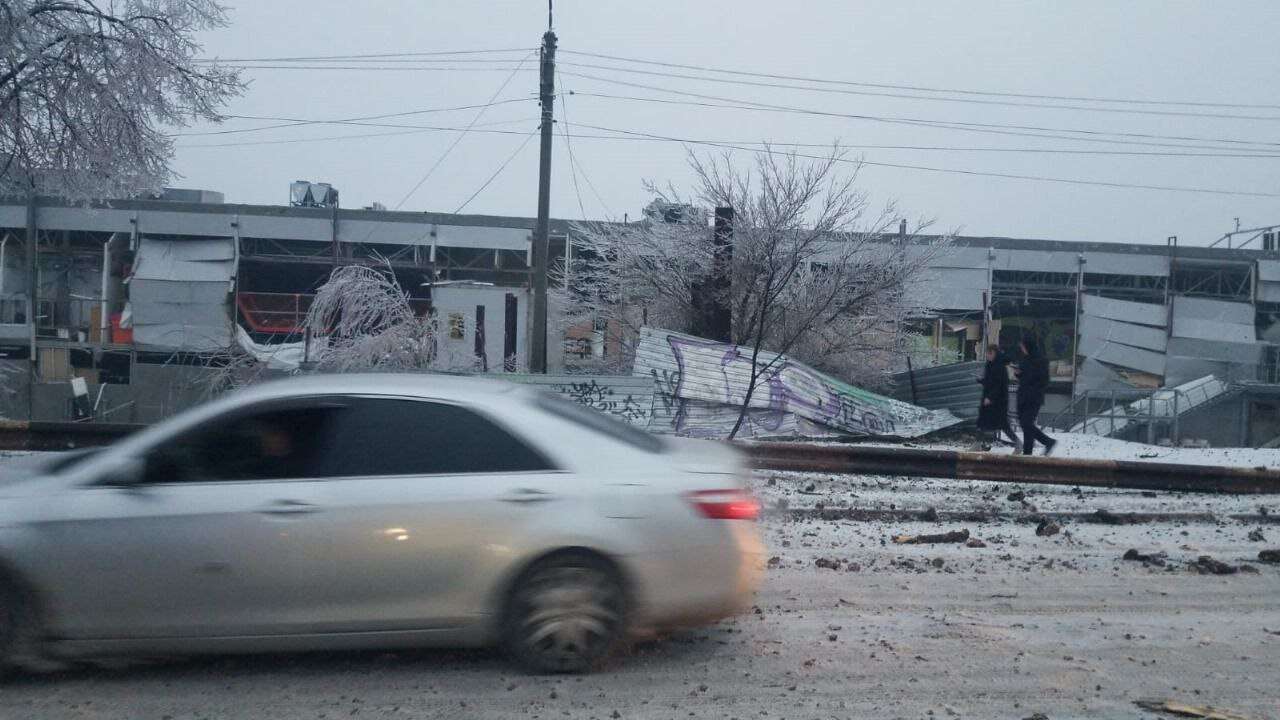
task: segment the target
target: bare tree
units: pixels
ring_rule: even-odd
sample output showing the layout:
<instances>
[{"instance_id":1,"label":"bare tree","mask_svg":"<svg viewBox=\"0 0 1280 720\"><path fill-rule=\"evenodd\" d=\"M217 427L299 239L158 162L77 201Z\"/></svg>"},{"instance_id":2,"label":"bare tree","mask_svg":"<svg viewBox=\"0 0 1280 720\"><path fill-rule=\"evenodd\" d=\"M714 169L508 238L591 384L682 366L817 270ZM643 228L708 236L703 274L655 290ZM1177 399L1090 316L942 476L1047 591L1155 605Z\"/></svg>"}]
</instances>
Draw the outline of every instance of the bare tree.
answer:
<instances>
[{"instance_id":1,"label":"bare tree","mask_svg":"<svg viewBox=\"0 0 1280 720\"><path fill-rule=\"evenodd\" d=\"M0 194L46 194L79 200L129 196L142 191L158 189L169 180L173 143L165 128L184 126L194 120L220 121L219 108L244 89L237 72L195 62L197 32L226 25L224 7L213 0L5 0L0 3Z\"/></svg>"},{"instance_id":2,"label":"bare tree","mask_svg":"<svg viewBox=\"0 0 1280 720\"><path fill-rule=\"evenodd\" d=\"M705 222L672 223L653 216L638 224L585 224L574 227L581 260L566 270L563 299L570 322L590 316L604 319L626 348L642 323L688 333L694 327L704 302L726 303L731 312L730 341L751 350L752 371L731 439L739 432L756 388L778 362L778 354L788 354L853 380L871 368L883 368L906 349L905 319L924 310L911 302L910 285L920 281L946 240L924 243L914 237L927 223L917 222L911 233L890 232L901 219L894 203L873 211L867 193L855 186L860 163L848 160L838 146L829 155L816 159L766 150L756 155L750 168L735 166L730 156L689 157L697 182L695 200L705 205L732 207L735 213L731 260L726 265L731 281L708 293L708 279L716 268L717 247ZM663 201L672 206L692 206L673 191L662 191ZM769 352L770 361L760 362L761 350Z\"/></svg>"}]
</instances>

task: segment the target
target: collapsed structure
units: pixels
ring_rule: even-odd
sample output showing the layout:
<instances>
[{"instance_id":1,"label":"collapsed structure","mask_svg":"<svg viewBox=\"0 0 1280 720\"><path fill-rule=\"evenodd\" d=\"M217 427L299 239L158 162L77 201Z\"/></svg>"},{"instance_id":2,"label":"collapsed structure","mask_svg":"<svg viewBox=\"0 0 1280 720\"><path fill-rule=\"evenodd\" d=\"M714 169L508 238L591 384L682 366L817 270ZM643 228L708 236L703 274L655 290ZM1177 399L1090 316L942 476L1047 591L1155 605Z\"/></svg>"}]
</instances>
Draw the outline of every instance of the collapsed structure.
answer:
<instances>
[{"instance_id":1,"label":"collapsed structure","mask_svg":"<svg viewBox=\"0 0 1280 720\"><path fill-rule=\"evenodd\" d=\"M154 199L118 201L85 208L50 199L0 201L0 417L59 421L80 416L120 422L151 422L195 400L193 386L210 358L237 346L254 351L300 340L301 327L315 289L339 264L375 263L387 265L418 311L437 313L443 341L482 360L477 370L517 375L524 369L528 335L532 218L340 209L332 186L294 182L290 206L230 205L216 192L171 190ZM910 369L897 377L893 395L900 401L970 416L976 407L976 362L985 341L1012 349L1023 332L1040 336L1052 362L1053 380L1045 413L1079 422L1140 402L1160 387L1168 390L1212 375L1223 389L1216 398L1196 404L1193 413L1217 412L1200 432L1188 416L1182 428L1221 444L1264 444L1280 436L1280 404L1272 399L1280 338L1280 254L1273 250L960 237L931 266L920 303L933 310L913 321L919 336ZM574 327L548 343L551 372L569 374L579 362L613 352L599 328ZM724 424L689 388L673 394L658 387L651 416L661 418L671 397L684 407L677 430ZM551 265L573 258L572 225L552 221ZM782 430L803 432L811 419L803 411L780 419ZM655 359L641 355L636 368L662 373ZM89 401L77 404L70 384L77 379ZM846 387L835 394L853 397L864 391Z\"/></svg>"}]
</instances>

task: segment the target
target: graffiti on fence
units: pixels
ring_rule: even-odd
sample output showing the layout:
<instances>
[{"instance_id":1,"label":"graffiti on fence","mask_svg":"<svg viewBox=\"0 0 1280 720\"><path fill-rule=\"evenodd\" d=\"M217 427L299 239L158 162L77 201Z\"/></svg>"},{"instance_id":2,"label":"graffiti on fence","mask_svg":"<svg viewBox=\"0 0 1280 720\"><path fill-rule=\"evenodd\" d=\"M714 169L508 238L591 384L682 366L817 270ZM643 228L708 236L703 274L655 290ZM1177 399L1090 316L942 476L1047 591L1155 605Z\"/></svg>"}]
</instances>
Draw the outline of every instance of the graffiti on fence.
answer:
<instances>
[{"instance_id":1,"label":"graffiti on fence","mask_svg":"<svg viewBox=\"0 0 1280 720\"><path fill-rule=\"evenodd\" d=\"M794 431L802 420L835 431L858 435L892 435L917 436L958 422L957 418L944 411L930 411L848 385L783 356L763 352L754 365L748 348L645 328L641 340L641 351L637 353L636 374L648 374L655 380L655 403L673 416L673 430L682 434L723 435L732 428L744 403L748 409L743 423L746 435L773 434ZM746 397L753 373L758 375L750 398Z\"/></svg>"},{"instance_id":2,"label":"graffiti on fence","mask_svg":"<svg viewBox=\"0 0 1280 720\"><path fill-rule=\"evenodd\" d=\"M552 389L587 407L616 416L632 424L647 424L651 411L650 398L646 395L638 397L625 388L619 388L598 382L593 378L584 380L552 385Z\"/></svg>"}]
</instances>

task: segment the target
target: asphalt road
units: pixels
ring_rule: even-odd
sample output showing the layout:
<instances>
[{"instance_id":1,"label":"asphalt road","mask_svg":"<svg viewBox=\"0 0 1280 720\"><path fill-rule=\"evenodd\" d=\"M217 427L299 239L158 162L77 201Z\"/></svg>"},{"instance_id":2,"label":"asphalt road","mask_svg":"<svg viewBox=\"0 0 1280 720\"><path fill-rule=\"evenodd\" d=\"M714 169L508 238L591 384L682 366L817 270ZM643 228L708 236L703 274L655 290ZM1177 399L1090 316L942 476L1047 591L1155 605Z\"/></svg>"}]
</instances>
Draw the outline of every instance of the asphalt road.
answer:
<instances>
[{"instance_id":1,"label":"asphalt road","mask_svg":"<svg viewBox=\"0 0 1280 720\"><path fill-rule=\"evenodd\" d=\"M800 522L782 517L766 521L766 534L776 556L758 599L759 613L636 648L601 673L585 677L531 677L513 670L500 655L484 652L415 652L200 658L12 677L0 685L0 718L85 719L358 718L997 718L1158 717L1133 705L1135 698L1164 698L1231 709L1251 718L1280 718L1280 567L1253 563L1251 572L1222 576L1195 574L1186 563L1205 553L1233 564L1252 559L1261 547L1280 546L1280 525L1264 526L1270 544L1247 539L1251 526L1236 521L1159 523L1124 527L1078 524L1053 537L1036 537L1034 524L1006 521L964 526L989 543L986 548L881 544L891 534L953 529L951 523ZM1170 552L1170 565L1155 568L1118 559L1129 545ZM816 566L818 558L840 561L838 571Z\"/></svg>"}]
</instances>

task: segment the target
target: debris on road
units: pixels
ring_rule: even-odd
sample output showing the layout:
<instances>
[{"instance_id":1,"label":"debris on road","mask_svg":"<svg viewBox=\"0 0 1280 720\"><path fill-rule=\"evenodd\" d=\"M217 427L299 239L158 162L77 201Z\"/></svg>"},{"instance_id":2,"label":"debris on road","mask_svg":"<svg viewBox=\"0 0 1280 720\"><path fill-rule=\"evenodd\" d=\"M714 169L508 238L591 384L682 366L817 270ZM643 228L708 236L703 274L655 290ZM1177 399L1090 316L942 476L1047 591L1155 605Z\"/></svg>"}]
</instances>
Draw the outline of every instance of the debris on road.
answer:
<instances>
[{"instance_id":1,"label":"debris on road","mask_svg":"<svg viewBox=\"0 0 1280 720\"><path fill-rule=\"evenodd\" d=\"M1147 554L1141 553L1135 549L1130 549L1122 556L1122 560L1142 562L1146 566L1158 566L1163 567L1167 565L1167 554L1163 552L1159 552Z\"/></svg>"},{"instance_id":2,"label":"debris on road","mask_svg":"<svg viewBox=\"0 0 1280 720\"><path fill-rule=\"evenodd\" d=\"M842 561L838 559L822 557L824 558L818 558L815 562L815 567L835 570L840 570L842 566Z\"/></svg>"},{"instance_id":3,"label":"debris on road","mask_svg":"<svg viewBox=\"0 0 1280 720\"><path fill-rule=\"evenodd\" d=\"M1208 706L1194 706L1170 700L1137 700L1134 704L1145 710L1172 714L1184 717L1200 718L1204 720L1251 720L1244 716L1228 711Z\"/></svg>"},{"instance_id":4,"label":"debris on road","mask_svg":"<svg viewBox=\"0 0 1280 720\"><path fill-rule=\"evenodd\" d=\"M929 507L919 515L920 521L927 522L938 522L939 517L936 509L932 507Z\"/></svg>"},{"instance_id":5,"label":"debris on road","mask_svg":"<svg viewBox=\"0 0 1280 720\"><path fill-rule=\"evenodd\" d=\"M910 535L901 535L893 536L892 541L896 544L931 544L954 543L965 543L970 537L969 530L952 531L942 534Z\"/></svg>"},{"instance_id":6,"label":"debris on road","mask_svg":"<svg viewBox=\"0 0 1280 720\"><path fill-rule=\"evenodd\" d=\"M1258 553L1258 560L1261 562L1275 564L1280 564L1280 549L1266 549L1268 550L1263 550Z\"/></svg>"},{"instance_id":7,"label":"debris on road","mask_svg":"<svg viewBox=\"0 0 1280 720\"><path fill-rule=\"evenodd\" d=\"M1043 519L1036 528L1036 535L1042 537L1047 537L1055 535L1061 532L1061 527L1056 523L1049 519Z\"/></svg>"},{"instance_id":8,"label":"debris on road","mask_svg":"<svg viewBox=\"0 0 1280 720\"><path fill-rule=\"evenodd\" d=\"M987 544L982 540L978 538L971 538L965 543L968 548L986 548Z\"/></svg>"},{"instance_id":9,"label":"debris on road","mask_svg":"<svg viewBox=\"0 0 1280 720\"><path fill-rule=\"evenodd\" d=\"M1022 491L1016 491L1011 493L1007 496L1007 500L1011 502L1021 502L1025 500L1025 493Z\"/></svg>"},{"instance_id":10,"label":"debris on road","mask_svg":"<svg viewBox=\"0 0 1280 720\"><path fill-rule=\"evenodd\" d=\"M1093 521L1101 524L1114 525L1119 525L1132 524L1138 521L1131 515L1117 515L1104 508L1098 508L1091 517Z\"/></svg>"},{"instance_id":11,"label":"debris on road","mask_svg":"<svg viewBox=\"0 0 1280 720\"><path fill-rule=\"evenodd\" d=\"M1256 528L1248 533L1248 540L1254 542L1265 542L1266 540L1265 536L1261 528Z\"/></svg>"},{"instance_id":12,"label":"debris on road","mask_svg":"<svg viewBox=\"0 0 1280 720\"><path fill-rule=\"evenodd\" d=\"M1203 555L1191 564L1192 569L1201 574L1227 575L1239 572L1240 568L1215 559L1207 555Z\"/></svg>"}]
</instances>

